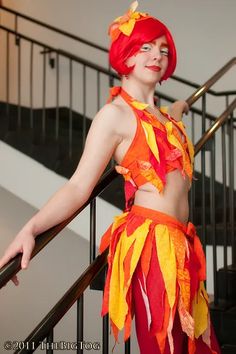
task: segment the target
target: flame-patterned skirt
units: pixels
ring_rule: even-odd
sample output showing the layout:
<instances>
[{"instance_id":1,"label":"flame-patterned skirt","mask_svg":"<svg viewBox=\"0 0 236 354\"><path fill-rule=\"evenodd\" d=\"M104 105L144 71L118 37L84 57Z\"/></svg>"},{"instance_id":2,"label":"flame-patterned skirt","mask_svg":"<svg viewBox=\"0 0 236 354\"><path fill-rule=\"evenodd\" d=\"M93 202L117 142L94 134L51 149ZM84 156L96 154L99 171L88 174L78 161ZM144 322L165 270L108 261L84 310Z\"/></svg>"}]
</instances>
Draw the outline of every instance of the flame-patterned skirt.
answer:
<instances>
[{"instance_id":1,"label":"flame-patterned skirt","mask_svg":"<svg viewBox=\"0 0 236 354\"><path fill-rule=\"evenodd\" d=\"M201 352L201 354L221 353L211 324L209 311L208 296L205 289L204 282L206 275L205 257L200 240L196 233L194 225L190 222L186 224L182 223L175 218L165 213L140 206L133 205L130 211L115 217L114 221L102 238L99 252L103 252L109 245L108 268L104 292L102 311L102 316L109 313L110 321L114 336L118 342L118 332L124 328L124 341L129 338L131 330L131 323L134 316L138 318L135 307L137 283L138 281L145 309L145 322L150 337L155 338L157 349L155 353L176 353L175 346L176 340L173 336L175 323L175 318L179 319L181 332L187 338L185 342L186 348L182 348L180 352L192 354ZM141 354L148 352L141 349L141 341L137 332Z\"/></svg>"}]
</instances>

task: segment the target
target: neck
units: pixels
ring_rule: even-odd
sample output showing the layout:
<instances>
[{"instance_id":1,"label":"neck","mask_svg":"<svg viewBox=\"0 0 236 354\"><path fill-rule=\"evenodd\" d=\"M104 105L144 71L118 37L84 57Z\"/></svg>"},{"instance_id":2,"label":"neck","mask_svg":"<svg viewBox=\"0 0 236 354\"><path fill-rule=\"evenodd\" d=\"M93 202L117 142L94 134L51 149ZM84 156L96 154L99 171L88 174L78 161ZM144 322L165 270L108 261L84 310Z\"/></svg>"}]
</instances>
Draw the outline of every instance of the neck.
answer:
<instances>
[{"instance_id":1,"label":"neck","mask_svg":"<svg viewBox=\"0 0 236 354\"><path fill-rule=\"evenodd\" d=\"M132 80L126 79L122 79L122 88L131 96L136 100L146 103L151 107L154 108L155 106L154 99L155 85L151 85L149 86L146 84L140 84L140 82L136 83Z\"/></svg>"}]
</instances>

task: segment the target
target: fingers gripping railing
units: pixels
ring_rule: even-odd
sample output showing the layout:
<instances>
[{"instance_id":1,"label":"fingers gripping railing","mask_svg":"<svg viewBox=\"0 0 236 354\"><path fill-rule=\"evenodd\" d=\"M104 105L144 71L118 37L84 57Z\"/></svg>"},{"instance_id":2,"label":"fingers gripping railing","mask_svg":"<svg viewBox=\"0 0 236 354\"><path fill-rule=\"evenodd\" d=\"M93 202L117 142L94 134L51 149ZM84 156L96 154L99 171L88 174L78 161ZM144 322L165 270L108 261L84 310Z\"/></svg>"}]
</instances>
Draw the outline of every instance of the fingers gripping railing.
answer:
<instances>
[{"instance_id":1,"label":"fingers gripping railing","mask_svg":"<svg viewBox=\"0 0 236 354\"><path fill-rule=\"evenodd\" d=\"M62 230L83 210L93 201L95 197L99 195L118 175L115 169L112 169L102 176L101 180L98 183L94 189L90 197L84 205L69 218L63 222L57 225L45 232L38 236L37 235L35 247L32 254L32 259L36 255ZM20 254L15 257L5 266L0 270L0 288L4 286L20 269L21 260L21 256Z\"/></svg>"}]
</instances>

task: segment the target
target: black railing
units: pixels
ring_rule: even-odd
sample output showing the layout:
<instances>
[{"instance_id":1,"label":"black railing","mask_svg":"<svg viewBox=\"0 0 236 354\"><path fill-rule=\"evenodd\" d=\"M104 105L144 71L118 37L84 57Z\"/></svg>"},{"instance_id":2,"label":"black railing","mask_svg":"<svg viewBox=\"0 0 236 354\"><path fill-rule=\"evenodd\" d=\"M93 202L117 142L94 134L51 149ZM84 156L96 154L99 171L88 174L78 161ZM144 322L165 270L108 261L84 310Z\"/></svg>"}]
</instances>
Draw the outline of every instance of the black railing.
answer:
<instances>
[{"instance_id":1,"label":"black railing","mask_svg":"<svg viewBox=\"0 0 236 354\"><path fill-rule=\"evenodd\" d=\"M51 123L51 114L49 120L47 117L47 111L49 106L55 106L54 119L54 129L53 140L59 142L61 129L60 125L63 118L63 124L67 124L67 130L68 158L72 160L74 139L74 131L73 126L78 123L78 119L75 120L74 113L76 110L82 117L83 126L82 133L82 140L84 144L88 128L86 119L90 114L92 117L104 102L103 96L108 90L110 83L119 83L119 76L107 69L102 67L80 57L71 54L66 51L49 46L37 40L32 39L26 35L20 34L1 25L0 29L6 33L5 49L6 57L6 68L2 67L3 72L1 76L3 80L5 79L5 90L6 114L8 118L9 127L12 131L24 128L33 129L37 121L37 137L32 134L33 143L37 144L39 140L38 134L40 129L41 139L44 144L47 126ZM14 51L17 51L17 88L16 107L12 105L11 88L13 84L13 79L11 75L9 61L11 56L15 55ZM206 119L214 120L215 116L207 112L203 102L202 110L195 108L191 108L191 122L190 126L194 126L194 118L204 112L202 119L202 134L205 130ZM28 80L28 85L25 77L22 79L22 59L29 63ZM157 93L160 98L160 103L164 104L175 101L176 99L165 94ZM23 128L22 119L22 110L27 104L30 110L30 115ZM36 78L37 70L35 62L41 61L42 81ZM61 103L61 92L64 87L68 87L68 100ZM74 99L75 93L75 87L81 87L79 94L80 100L80 104L75 107L75 102L79 101ZM67 117L60 117L60 108L62 105L68 107L68 113ZM218 92L211 93L217 95L225 95L226 98L236 93L235 91ZM22 54L21 45L28 46L28 57ZM95 91L90 100L89 106L86 92L91 90ZM75 69L79 69L81 74L76 82L74 73ZM36 114L36 106L41 106L41 116L34 117ZM192 129L192 140L196 142L195 129ZM47 102L49 89L50 91L50 97L55 97L51 102ZM11 40L18 37L17 46L14 46ZM37 88L41 87L40 91L35 89L35 83L37 80ZM92 79L88 78L88 74L95 74ZM209 88L207 84L204 92L209 92ZM87 112L93 106L93 112ZM230 61L226 66L233 65ZM47 67L47 62L52 65ZM48 83L50 76L50 88ZM65 68L65 61L66 60L67 68ZM24 76L28 77L25 71ZM42 59L39 58L41 53ZM23 53L27 53L25 49ZM226 99L226 103L230 100ZM3 131L0 135L4 135Z\"/></svg>"},{"instance_id":2,"label":"black railing","mask_svg":"<svg viewBox=\"0 0 236 354\"><path fill-rule=\"evenodd\" d=\"M49 349L50 345L50 338L53 339L53 328L60 320L77 299L79 308L78 315L78 333L77 342L83 342L83 301L82 294L92 281L105 265L107 260L107 251L94 259L96 246L95 241L95 210L94 199L117 175L114 169L105 175L96 187L88 201L83 206L83 207L70 218L64 222L41 235L36 238L36 245L32 257L33 257L57 234L84 208L90 203L92 216L90 228L91 232L91 250L90 259L92 262L88 268L49 313L32 332L26 339L27 348L23 348L15 353L26 353L33 352L46 336ZM195 147L195 155L207 144L211 141L211 161L212 173L210 193L211 197L211 218L214 236L213 241L213 255L214 269L217 269L216 243L215 204L214 198L215 194L214 185L215 158L214 145L214 139L216 130L224 127L227 120L231 121L232 113L236 107L236 98L224 113L218 118L213 127L209 129ZM20 268L20 255L19 255L0 271L0 286L4 285ZM104 333L103 344L103 353L108 353L108 319L104 316L103 323ZM125 345L125 353L130 353L130 340ZM233 250L235 246L235 241L233 237L232 243ZM218 291L216 286L214 295L218 295ZM216 271L214 274L215 283L216 285ZM224 244L224 252L227 245ZM78 352L84 352L80 348ZM226 208L223 213L226 215ZM231 231L234 225L231 224ZM227 259L225 265L227 268ZM214 298L217 300L217 296Z\"/></svg>"},{"instance_id":3,"label":"black railing","mask_svg":"<svg viewBox=\"0 0 236 354\"><path fill-rule=\"evenodd\" d=\"M5 101L6 106L7 128L1 138L8 142L10 132L17 133L27 128L31 144L47 144L47 128L48 124L47 111L50 105L47 100L48 92L55 97L55 108L53 140L54 144L62 138L61 125L61 108L62 104L61 91L66 92L65 87L68 82L68 100L62 103L68 110L65 119L68 126L66 139L68 146L66 158L72 160L75 154L74 139L74 125L78 123L74 118L74 112L78 111L83 122L81 144L84 144L87 131L87 117L94 114L88 111L91 105L96 112L104 102L105 93L111 85L119 83L119 77L109 70L70 53L64 50L55 48L18 32L17 19L15 31L1 25L0 29L5 33L6 66L2 68L5 73L6 94ZM208 244L212 244L212 260L214 295L215 304L233 302L231 290L228 286L228 271L236 268L236 253L234 216L235 211L234 198L234 149L235 119L233 114L235 107L235 100L230 102L231 96L235 96L236 91L215 92L209 88L230 68L235 64L235 57L199 89L197 84L174 76L171 78L179 82L198 89L188 100L190 106L201 97L202 101L202 109L191 106L189 124L192 140L195 144L196 161L198 165L194 173L201 173L200 178L197 183L193 183L190 195L190 219L197 225L201 225L199 231L205 250ZM92 264L90 270L96 268L96 272L90 280L91 281L105 263L99 261L98 269L96 254L96 238L95 197L112 181L118 176L113 168L109 173L104 176L94 190L92 195L83 208L91 202L90 247L90 260ZM37 237L34 251L32 257L36 255L45 245L81 211L81 209L65 222ZM226 109L218 119L207 111L206 101L209 94L216 96L225 96ZM0 287L5 283L20 270L20 256L18 256L0 271ZM218 279L217 271L220 267L216 252L220 244L222 248L223 266L221 288L217 287ZM79 300L78 308L78 341L83 337L82 325L83 315L83 300ZM104 317L103 322L104 333L103 342L103 353L108 353L108 318ZM29 70L28 75L29 91L25 85L27 75L22 73L22 59L27 60ZM48 338L48 342L53 340L53 326L44 328L43 336ZM10 60L17 52L16 63L17 73L13 81L12 66ZM166 103L176 101L173 97L157 93L162 103ZM76 106L74 98L75 87L80 87L80 105ZM50 315L50 319L43 320L47 325L56 319L56 306ZM17 82L15 102L11 95L13 82L17 76ZM81 276L73 289L78 292L85 279ZM40 59L42 81L37 80L37 74L39 66L35 66ZM29 106L30 112L26 122L23 113L25 106ZM91 96L89 102L85 93L96 87L96 91ZM38 340L38 330L31 333L31 341ZM35 82L42 88L40 93L35 91ZM76 70L81 74L76 82L74 76ZM20 50L23 45L28 47L28 57L26 56L27 50ZM50 85L54 84L55 90L50 89L48 83L50 78ZM70 299L70 305L81 297ZM125 349L126 354L130 351L128 342ZM41 107L40 117L37 113L37 106ZM231 249L231 260L227 255ZM215 142L221 138L221 145ZM222 186L216 181L222 179ZM14 12L18 18L22 14ZM222 177L218 174L222 168ZM222 203L220 212L217 208ZM79 158L76 152L76 163ZM65 32L61 31L63 35L69 35ZM91 73L96 74L91 79ZM35 101L40 97L40 103ZM4 73L0 73L3 80ZM80 40L79 36L73 39ZM210 164L205 164L208 159Z\"/></svg>"}]
</instances>

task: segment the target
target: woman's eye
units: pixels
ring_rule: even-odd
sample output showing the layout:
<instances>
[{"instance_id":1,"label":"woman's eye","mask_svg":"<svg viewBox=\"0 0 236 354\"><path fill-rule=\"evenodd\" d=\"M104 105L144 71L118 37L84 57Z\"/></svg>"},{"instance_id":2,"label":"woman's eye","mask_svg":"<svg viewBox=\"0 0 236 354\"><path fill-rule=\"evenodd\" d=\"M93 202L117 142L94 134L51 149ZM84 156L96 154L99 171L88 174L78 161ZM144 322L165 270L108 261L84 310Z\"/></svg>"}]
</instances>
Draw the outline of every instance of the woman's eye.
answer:
<instances>
[{"instance_id":1,"label":"woman's eye","mask_svg":"<svg viewBox=\"0 0 236 354\"><path fill-rule=\"evenodd\" d=\"M161 54L166 55L164 56L168 56L169 52L168 48L161 48Z\"/></svg>"},{"instance_id":2,"label":"woman's eye","mask_svg":"<svg viewBox=\"0 0 236 354\"><path fill-rule=\"evenodd\" d=\"M140 49L142 51L147 51L151 49L151 45L149 44L143 44Z\"/></svg>"}]
</instances>

